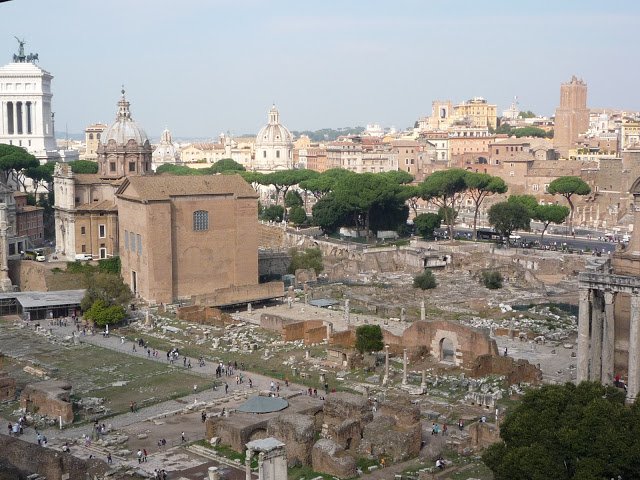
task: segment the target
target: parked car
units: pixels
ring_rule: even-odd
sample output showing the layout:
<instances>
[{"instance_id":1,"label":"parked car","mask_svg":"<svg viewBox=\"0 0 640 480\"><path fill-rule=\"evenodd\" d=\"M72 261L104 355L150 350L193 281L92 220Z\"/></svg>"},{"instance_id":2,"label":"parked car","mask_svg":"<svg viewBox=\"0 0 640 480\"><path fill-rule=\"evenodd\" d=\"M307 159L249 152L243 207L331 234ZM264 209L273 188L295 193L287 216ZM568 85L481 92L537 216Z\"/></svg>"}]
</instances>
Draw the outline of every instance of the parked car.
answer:
<instances>
[{"instance_id":1,"label":"parked car","mask_svg":"<svg viewBox=\"0 0 640 480\"><path fill-rule=\"evenodd\" d=\"M77 261L89 261L93 259L92 255L90 254L76 254L75 259Z\"/></svg>"}]
</instances>

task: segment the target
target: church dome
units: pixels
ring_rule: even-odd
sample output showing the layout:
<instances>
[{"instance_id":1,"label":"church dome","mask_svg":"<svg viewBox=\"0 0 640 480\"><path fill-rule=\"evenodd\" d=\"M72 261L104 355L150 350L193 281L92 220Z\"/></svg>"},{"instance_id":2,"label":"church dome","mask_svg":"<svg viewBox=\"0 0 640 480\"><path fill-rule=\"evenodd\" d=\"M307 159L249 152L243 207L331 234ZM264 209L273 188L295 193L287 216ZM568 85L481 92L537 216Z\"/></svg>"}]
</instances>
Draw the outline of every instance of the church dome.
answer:
<instances>
[{"instance_id":1,"label":"church dome","mask_svg":"<svg viewBox=\"0 0 640 480\"><path fill-rule=\"evenodd\" d=\"M147 135L144 131L131 117L129 107L130 103L125 99L125 92L123 88L121 100L118 103L118 110L115 122L102 133L100 139L101 144L106 146L110 140L114 140L117 145L126 145L130 140L134 140L139 146L143 146L145 142L149 142Z\"/></svg>"},{"instance_id":2,"label":"church dome","mask_svg":"<svg viewBox=\"0 0 640 480\"><path fill-rule=\"evenodd\" d=\"M160 142L152 154L153 165L168 163L175 163L179 162L180 158L179 150L176 147L172 140L171 134L169 130L165 129L161 136Z\"/></svg>"},{"instance_id":3,"label":"church dome","mask_svg":"<svg viewBox=\"0 0 640 480\"><path fill-rule=\"evenodd\" d=\"M292 135L288 129L279 122L279 113L274 104L268 114L268 124L261 129L257 135L255 145L256 147L265 146L290 146L292 143Z\"/></svg>"}]
</instances>

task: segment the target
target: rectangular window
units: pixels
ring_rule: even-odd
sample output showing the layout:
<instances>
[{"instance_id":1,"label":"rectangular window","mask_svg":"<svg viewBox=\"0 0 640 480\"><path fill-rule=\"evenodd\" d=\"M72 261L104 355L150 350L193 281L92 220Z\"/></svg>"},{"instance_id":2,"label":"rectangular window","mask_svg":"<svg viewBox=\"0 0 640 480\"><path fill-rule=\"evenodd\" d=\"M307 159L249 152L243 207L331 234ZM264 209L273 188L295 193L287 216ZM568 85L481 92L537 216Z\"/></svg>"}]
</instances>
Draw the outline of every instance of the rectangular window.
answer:
<instances>
[{"instance_id":1,"label":"rectangular window","mask_svg":"<svg viewBox=\"0 0 640 480\"><path fill-rule=\"evenodd\" d=\"M198 210L193 213L193 231L204 231L208 230L208 211Z\"/></svg>"},{"instance_id":2,"label":"rectangular window","mask_svg":"<svg viewBox=\"0 0 640 480\"><path fill-rule=\"evenodd\" d=\"M125 250L128 250L129 248L129 233L126 229L124 232L124 246Z\"/></svg>"},{"instance_id":3,"label":"rectangular window","mask_svg":"<svg viewBox=\"0 0 640 480\"><path fill-rule=\"evenodd\" d=\"M86 253L86 245L82 244L84 245L81 245L81 251L82 253Z\"/></svg>"},{"instance_id":4,"label":"rectangular window","mask_svg":"<svg viewBox=\"0 0 640 480\"><path fill-rule=\"evenodd\" d=\"M533 184L532 186L532 190L534 191L538 191L539 189L539 185L537 184Z\"/></svg>"},{"instance_id":5,"label":"rectangular window","mask_svg":"<svg viewBox=\"0 0 640 480\"><path fill-rule=\"evenodd\" d=\"M509 175L512 176L516 175L515 174L515 172L514 171L510 171Z\"/></svg>"},{"instance_id":6,"label":"rectangular window","mask_svg":"<svg viewBox=\"0 0 640 480\"><path fill-rule=\"evenodd\" d=\"M99 238L105 238L106 236L106 225L102 224L100 224L99 227Z\"/></svg>"},{"instance_id":7,"label":"rectangular window","mask_svg":"<svg viewBox=\"0 0 640 480\"><path fill-rule=\"evenodd\" d=\"M138 255L142 255L142 246L141 235L138 234L137 236L136 234L137 240Z\"/></svg>"},{"instance_id":8,"label":"rectangular window","mask_svg":"<svg viewBox=\"0 0 640 480\"><path fill-rule=\"evenodd\" d=\"M135 166L135 162L129 162L129 172L135 172L136 170Z\"/></svg>"},{"instance_id":9,"label":"rectangular window","mask_svg":"<svg viewBox=\"0 0 640 480\"><path fill-rule=\"evenodd\" d=\"M116 170L116 163L114 162L110 162L110 172L115 172Z\"/></svg>"},{"instance_id":10,"label":"rectangular window","mask_svg":"<svg viewBox=\"0 0 640 480\"><path fill-rule=\"evenodd\" d=\"M85 235L86 233L86 227L82 226L80 230L81 230L81 235Z\"/></svg>"}]
</instances>

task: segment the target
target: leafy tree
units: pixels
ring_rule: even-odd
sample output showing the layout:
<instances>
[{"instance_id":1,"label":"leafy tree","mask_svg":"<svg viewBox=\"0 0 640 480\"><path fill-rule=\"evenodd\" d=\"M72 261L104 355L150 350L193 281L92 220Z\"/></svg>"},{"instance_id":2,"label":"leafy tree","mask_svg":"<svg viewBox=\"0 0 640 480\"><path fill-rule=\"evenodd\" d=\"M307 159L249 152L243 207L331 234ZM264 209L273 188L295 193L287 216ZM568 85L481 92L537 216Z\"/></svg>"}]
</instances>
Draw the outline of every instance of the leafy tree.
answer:
<instances>
[{"instance_id":1,"label":"leafy tree","mask_svg":"<svg viewBox=\"0 0 640 480\"><path fill-rule=\"evenodd\" d=\"M318 248L308 248L303 251L294 248L290 250L291 256L292 258L288 270L289 273L293 274L298 269L313 269L318 274L322 272L324 268L322 258L322 251Z\"/></svg>"},{"instance_id":2,"label":"leafy tree","mask_svg":"<svg viewBox=\"0 0 640 480\"><path fill-rule=\"evenodd\" d=\"M294 207L300 207L303 205L303 201L302 197L299 192L295 191L291 191L286 194L285 199L285 207L289 208Z\"/></svg>"},{"instance_id":3,"label":"leafy tree","mask_svg":"<svg viewBox=\"0 0 640 480\"><path fill-rule=\"evenodd\" d=\"M258 191L259 186L265 184L263 179L264 175L263 173L259 172L248 171L239 172L239 175L257 191Z\"/></svg>"},{"instance_id":4,"label":"leafy tree","mask_svg":"<svg viewBox=\"0 0 640 480\"><path fill-rule=\"evenodd\" d=\"M402 235L406 235L407 229L407 222L409 215L409 208L401 198L392 198L373 207L369 227L372 232L385 231L395 231Z\"/></svg>"},{"instance_id":5,"label":"leafy tree","mask_svg":"<svg viewBox=\"0 0 640 480\"><path fill-rule=\"evenodd\" d=\"M546 205L537 205L533 217L534 219L543 223L543 229L541 233L540 240L542 243L544 234L546 231L550 223L560 224L564 222L569 215L570 211L568 207L554 204L550 204Z\"/></svg>"},{"instance_id":6,"label":"leafy tree","mask_svg":"<svg viewBox=\"0 0 640 480\"><path fill-rule=\"evenodd\" d=\"M378 175L380 175L387 178L391 181L398 184L407 184L411 183L414 179L412 175L407 172L403 170L391 170L393 171L382 172Z\"/></svg>"},{"instance_id":7,"label":"leafy tree","mask_svg":"<svg viewBox=\"0 0 640 480\"><path fill-rule=\"evenodd\" d=\"M81 307L84 312L88 311L95 302L99 300L103 301L107 306L116 305L125 305L132 299L132 294L128 286L125 284L120 276L116 274L100 272L96 273L88 271L85 283L89 286L81 302Z\"/></svg>"},{"instance_id":8,"label":"leafy tree","mask_svg":"<svg viewBox=\"0 0 640 480\"><path fill-rule=\"evenodd\" d=\"M528 118L535 118L536 116L536 114L529 110L527 111L520 111L518 115L519 118L527 119Z\"/></svg>"},{"instance_id":9,"label":"leafy tree","mask_svg":"<svg viewBox=\"0 0 640 480\"><path fill-rule=\"evenodd\" d=\"M512 134L518 138L525 137L531 137L544 138L547 136L547 132L541 128L535 127L520 127L522 128L517 128L512 131Z\"/></svg>"},{"instance_id":10,"label":"leafy tree","mask_svg":"<svg viewBox=\"0 0 640 480\"><path fill-rule=\"evenodd\" d=\"M464 192L467 188L465 181L466 171L462 169L449 169L435 172L425 179L420 186L422 199L434 202L439 207L450 208L454 210ZM447 222L450 238L453 239L453 235L454 219L449 215L445 221Z\"/></svg>"},{"instance_id":11,"label":"leafy tree","mask_svg":"<svg viewBox=\"0 0 640 480\"><path fill-rule=\"evenodd\" d=\"M530 226L531 217L527 208L522 203L505 201L493 205L489 210L489 222L495 229L499 233L508 241L509 237L513 231L518 229L525 230L529 230Z\"/></svg>"},{"instance_id":12,"label":"leafy tree","mask_svg":"<svg viewBox=\"0 0 640 480\"><path fill-rule=\"evenodd\" d=\"M401 186L382 175L370 173L344 176L337 181L334 187L333 195L337 203L343 205L350 215L352 224L358 230L363 227L369 236L372 227L380 226L380 221L376 225L372 225L371 219L376 210L382 209L384 204L391 203L400 203L404 201L401 196ZM397 215L396 218L400 223L406 221L406 216L403 221Z\"/></svg>"},{"instance_id":13,"label":"leafy tree","mask_svg":"<svg viewBox=\"0 0 640 480\"><path fill-rule=\"evenodd\" d=\"M481 275L483 285L489 289L498 289L502 288L503 284L503 278L502 274L498 271L493 270L491 271L483 271Z\"/></svg>"},{"instance_id":14,"label":"leafy tree","mask_svg":"<svg viewBox=\"0 0 640 480\"><path fill-rule=\"evenodd\" d=\"M84 314L84 317L94 322L97 326L102 327L109 325L119 324L126 316L125 309L120 305L109 305L102 300L97 300L92 305Z\"/></svg>"},{"instance_id":15,"label":"leafy tree","mask_svg":"<svg viewBox=\"0 0 640 480\"><path fill-rule=\"evenodd\" d=\"M495 480L520 479L545 479L572 480L584 479L637 478L640 470L640 406L638 402L631 406L625 406L624 392L616 388L592 382L583 382L578 385L568 383L564 385L548 385L525 394L521 402L507 414L500 426L501 442L491 445L483 455L483 461L492 470Z\"/></svg>"},{"instance_id":16,"label":"leafy tree","mask_svg":"<svg viewBox=\"0 0 640 480\"><path fill-rule=\"evenodd\" d=\"M356 335L355 348L362 354L365 352L376 352L382 350L384 347L382 328L378 325L362 325L356 328Z\"/></svg>"},{"instance_id":17,"label":"leafy tree","mask_svg":"<svg viewBox=\"0 0 640 480\"><path fill-rule=\"evenodd\" d=\"M413 284L414 288L419 288L423 290L431 289L436 288L437 284L435 277L431 270L425 270L423 273L414 277Z\"/></svg>"},{"instance_id":18,"label":"leafy tree","mask_svg":"<svg viewBox=\"0 0 640 480\"><path fill-rule=\"evenodd\" d=\"M246 171L245 167L237 162L230 158L225 158L216 162L209 168L210 172L215 174L218 173L232 172L235 173L242 171Z\"/></svg>"},{"instance_id":19,"label":"leafy tree","mask_svg":"<svg viewBox=\"0 0 640 480\"><path fill-rule=\"evenodd\" d=\"M268 207L264 208L261 214L261 219L267 221L271 221L280 222L283 220L285 208L280 205L273 205Z\"/></svg>"},{"instance_id":20,"label":"leafy tree","mask_svg":"<svg viewBox=\"0 0 640 480\"><path fill-rule=\"evenodd\" d=\"M553 195L558 194L564 196L569 204L570 210L569 227L571 233L573 229L574 204L572 200L573 195L587 195L592 191L588 184L579 177L573 176L563 176L554 180L549 184L548 193Z\"/></svg>"},{"instance_id":21,"label":"leafy tree","mask_svg":"<svg viewBox=\"0 0 640 480\"><path fill-rule=\"evenodd\" d=\"M34 190L34 194L37 198L38 191L41 186L49 185L51 187L53 184L53 173L56 163L54 162L49 162L42 165L38 165L34 167L27 168L25 171L25 176L31 178L33 182Z\"/></svg>"},{"instance_id":22,"label":"leafy tree","mask_svg":"<svg viewBox=\"0 0 640 480\"><path fill-rule=\"evenodd\" d=\"M120 257L116 256L111 258L106 259L102 259L98 261L98 269L100 272L107 273L115 274L119 275L121 271L121 262Z\"/></svg>"},{"instance_id":23,"label":"leafy tree","mask_svg":"<svg viewBox=\"0 0 640 480\"><path fill-rule=\"evenodd\" d=\"M356 126L358 127L343 127L335 129L328 128L312 131L307 130L299 132L300 131L291 131L295 138L306 134L312 142L323 142L336 140L339 136L354 135L358 135L363 133L365 129L362 127Z\"/></svg>"},{"instance_id":24,"label":"leafy tree","mask_svg":"<svg viewBox=\"0 0 640 480\"><path fill-rule=\"evenodd\" d=\"M341 204L334 198L333 194L329 194L316 202L312 209L313 222L321 228L325 234L331 234L337 231L343 224L350 211L345 205Z\"/></svg>"},{"instance_id":25,"label":"leafy tree","mask_svg":"<svg viewBox=\"0 0 640 480\"><path fill-rule=\"evenodd\" d=\"M546 132L546 138L553 139L554 137L554 129L550 129L550 130Z\"/></svg>"},{"instance_id":26,"label":"leafy tree","mask_svg":"<svg viewBox=\"0 0 640 480\"><path fill-rule=\"evenodd\" d=\"M73 160L75 161L68 162L72 172L75 174L94 174L98 173L99 166L97 162L88 160Z\"/></svg>"},{"instance_id":27,"label":"leafy tree","mask_svg":"<svg viewBox=\"0 0 640 480\"><path fill-rule=\"evenodd\" d=\"M521 195L510 195L507 200L508 202L513 203L519 203L524 206L527 210L529 216L533 218L536 210L538 206L538 202L535 196L526 194Z\"/></svg>"},{"instance_id":28,"label":"leafy tree","mask_svg":"<svg viewBox=\"0 0 640 480\"><path fill-rule=\"evenodd\" d=\"M494 133L499 134L505 134L511 136L513 132L514 128L515 127L513 127L507 123L503 123L495 129Z\"/></svg>"},{"instance_id":29,"label":"leafy tree","mask_svg":"<svg viewBox=\"0 0 640 480\"><path fill-rule=\"evenodd\" d=\"M355 175L354 173L345 169L337 168L327 170L319 174L312 175L299 183L299 187L310 192L319 200L332 191L337 181L341 178L348 175Z\"/></svg>"},{"instance_id":30,"label":"leafy tree","mask_svg":"<svg viewBox=\"0 0 640 480\"><path fill-rule=\"evenodd\" d=\"M156 174L167 174L183 176L196 175L203 175L207 169L194 169L183 165L167 164L163 164L156 169Z\"/></svg>"},{"instance_id":31,"label":"leafy tree","mask_svg":"<svg viewBox=\"0 0 640 480\"><path fill-rule=\"evenodd\" d=\"M465 181L467 188L467 193L473 199L474 205L473 238L477 241L477 218L483 201L489 196L497 194L505 194L508 188L505 182L501 178L482 173L467 171L465 175Z\"/></svg>"},{"instance_id":32,"label":"leafy tree","mask_svg":"<svg viewBox=\"0 0 640 480\"><path fill-rule=\"evenodd\" d=\"M38 160L24 148L12 145L0 144L0 181L5 184L13 177L17 184L21 184L24 191L24 176L26 171L30 169L34 169L40 165Z\"/></svg>"},{"instance_id":33,"label":"leafy tree","mask_svg":"<svg viewBox=\"0 0 640 480\"><path fill-rule=\"evenodd\" d=\"M414 223L416 230L419 235L425 239L433 239L435 229L440 228L442 222L442 218L439 214L429 213L424 214L420 214L414 218Z\"/></svg>"},{"instance_id":34,"label":"leafy tree","mask_svg":"<svg viewBox=\"0 0 640 480\"><path fill-rule=\"evenodd\" d=\"M306 212L304 208L300 206L295 206L290 209L289 214L289 220L296 225L300 225L304 224L307 220L307 216Z\"/></svg>"},{"instance_id":35,"label":"leafy tree","mask_svg":"<svg viewBox=\"0 0 640 480\"><path fill-rule=\"evenodd\" d=\"M415 185L403 185L401 194L406 201L414 213L414 217L418 216L417 208L418 210L418 202L421 196L421 191L419 186Z\"/></svg>"}]
</instances>

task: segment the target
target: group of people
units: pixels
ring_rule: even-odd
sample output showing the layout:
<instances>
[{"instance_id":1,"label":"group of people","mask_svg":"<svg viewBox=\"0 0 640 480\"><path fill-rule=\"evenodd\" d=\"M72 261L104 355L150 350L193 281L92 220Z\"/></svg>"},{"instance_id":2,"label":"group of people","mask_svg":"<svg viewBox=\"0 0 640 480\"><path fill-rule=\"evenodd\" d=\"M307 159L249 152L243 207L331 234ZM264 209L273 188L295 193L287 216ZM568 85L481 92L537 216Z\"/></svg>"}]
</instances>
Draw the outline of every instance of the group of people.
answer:
<instances>
[{"instance_id":1,"label":"group of people","mask_svg":"<svg viewBox=\"0 0 640 480\"><path fill-rule=\"evenodd\" d=\"M9 423L8 426L8 432L9 436L18 436L23 434L26 426L26 416L22 415L15 424Z\"/></svg>"},{"instance_id":2,"label":"group of people","mask_svg":"<svg viewBox=\"0 0 640 480\"><path fill-rule=\"evenodd\" d=\"M233 376L234 372L238 370L238 365L237 361L233 362L229 361L226 366L221 360L216 368L216 378L220 378L223 376ZM244 370L244 365L245 364L241 363L240 368L242 370Z\"/></svg>"},{"instance_id":3,"label":"group of people","mask_svg":"<svg viewBox=\"0 0 640 480\"><path fill-rule=\"evenodd\" d=\"M431 434L434 435L439 435L440 433L444 436L448 435L448 427L447 422L443 423L442 428L441 429L439 424L434 422L432 425L432 429Z\"/></svg>"}]
</instances>

